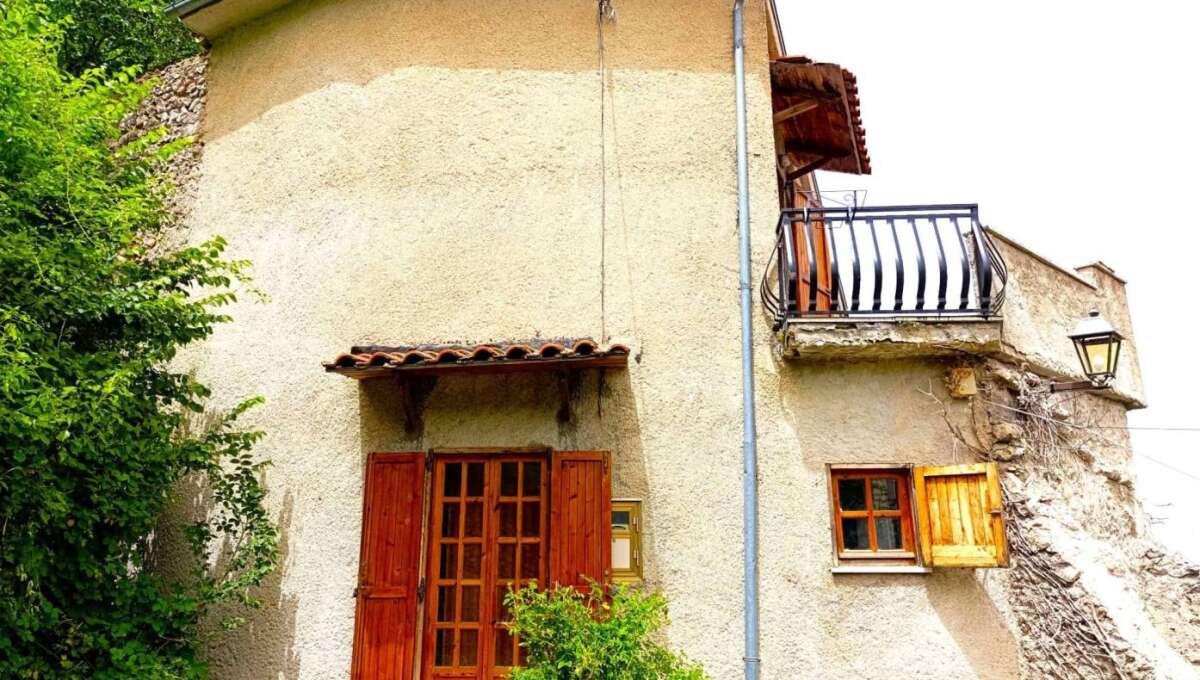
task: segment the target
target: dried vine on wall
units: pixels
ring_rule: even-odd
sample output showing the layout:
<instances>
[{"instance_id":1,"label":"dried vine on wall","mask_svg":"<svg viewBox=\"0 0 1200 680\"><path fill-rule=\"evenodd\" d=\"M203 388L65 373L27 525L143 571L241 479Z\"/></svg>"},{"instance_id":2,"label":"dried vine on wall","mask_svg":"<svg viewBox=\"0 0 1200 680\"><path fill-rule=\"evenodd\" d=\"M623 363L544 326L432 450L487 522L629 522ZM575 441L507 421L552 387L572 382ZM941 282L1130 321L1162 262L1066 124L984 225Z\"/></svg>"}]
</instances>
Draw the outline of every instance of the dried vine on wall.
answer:
<instances>
[{"instance_id":1,"label":"dried vine on wall","mask_svg":"<svg viewBox=\"0 0 1200 680\"><path fill-rule=\"evenodd\" d=\"M1072 484L1089 471L1093 433L1083 427L1071 427L1060 420L1066 416L1041 377L994 365L985 367L982 393L971 398L968 424L959 424L952 418L949 406L930 389L919 391L940 405L945 424L957 442L979 460L1006 462L1003 489L1011 568L1007 575L1010 606L1018 627L1023 676L1061 680L1092 680L1098 678L1129 680L1153 677L1153 668L1118 632L1106 609L1079 582L1080 573L1039 534L1041 508L1035 508L1021 491L1031 476L1050 478L1056 485Z\"/></svg>"}]
</instances>

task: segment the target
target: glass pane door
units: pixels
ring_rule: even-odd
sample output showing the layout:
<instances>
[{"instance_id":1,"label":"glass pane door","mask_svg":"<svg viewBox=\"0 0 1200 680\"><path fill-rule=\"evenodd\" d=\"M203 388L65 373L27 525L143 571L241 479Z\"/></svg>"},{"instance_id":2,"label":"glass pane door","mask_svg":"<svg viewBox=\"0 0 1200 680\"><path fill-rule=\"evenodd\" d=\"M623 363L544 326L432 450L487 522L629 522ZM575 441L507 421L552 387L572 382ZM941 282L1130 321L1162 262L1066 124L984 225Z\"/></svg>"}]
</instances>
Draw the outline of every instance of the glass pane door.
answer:
<instances>
[{"instance_id":1,"label":"glass pane door","mask_svg":"<svg viewBox=\"0 0 1200 680\"><path fill-rule=\"evenodd\" d=\"M507 629L508 615L502 604L509 588L520 588L535 579L544 583L548 569L548 468L542 457L497 455L484 457L447 456L436 461L433 478L433 497L428 565L424 669L426 678L467 678L482 680L507 677L510 668L524 661L523 651Z\"/></svg>"}]
</instances>

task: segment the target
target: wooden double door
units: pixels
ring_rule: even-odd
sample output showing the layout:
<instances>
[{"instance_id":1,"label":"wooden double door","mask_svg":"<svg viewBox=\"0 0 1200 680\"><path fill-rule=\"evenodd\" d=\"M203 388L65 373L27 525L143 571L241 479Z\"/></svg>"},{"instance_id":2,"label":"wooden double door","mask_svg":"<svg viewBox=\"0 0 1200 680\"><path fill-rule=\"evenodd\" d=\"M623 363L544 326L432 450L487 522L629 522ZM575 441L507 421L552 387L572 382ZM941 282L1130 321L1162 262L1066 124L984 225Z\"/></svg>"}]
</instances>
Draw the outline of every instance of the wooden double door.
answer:
<instances>
[{"instance_id":1,"label":"wooden double door","mask_svg":"<svg viewBox=\"0 0 1200 680\"><path fill-rule=\"evenodd\" d=\"M508 629L504 599L507 592L535 582L582 586L587 579L604 580L608 574L610 541L610 490L607 454L594 452L427 455L418 453L373 454L367 468L353 667L354 680L410 680L417 670L423 680L442 678L489 680L507 677L512 666L524 663L524 650Z\"/></svg>"},{"instance_id":2,"label":"wooden double door","mask_svg":"<svg viewBox=\"0 0 1200 680\"><path fill-rule=\"evenodd\" d=\"M426 678L466 678L484 680L506 677L510 668L522 661L523 650L508 630L504 599L510 589L518 589L534 581L545 584L548 567L549 487L546 457L507 456L503 457L441 459L435 462L433 481L433 507L427 578L430 588L427 600L423 657Z\"/></svg>"}]
</instances>

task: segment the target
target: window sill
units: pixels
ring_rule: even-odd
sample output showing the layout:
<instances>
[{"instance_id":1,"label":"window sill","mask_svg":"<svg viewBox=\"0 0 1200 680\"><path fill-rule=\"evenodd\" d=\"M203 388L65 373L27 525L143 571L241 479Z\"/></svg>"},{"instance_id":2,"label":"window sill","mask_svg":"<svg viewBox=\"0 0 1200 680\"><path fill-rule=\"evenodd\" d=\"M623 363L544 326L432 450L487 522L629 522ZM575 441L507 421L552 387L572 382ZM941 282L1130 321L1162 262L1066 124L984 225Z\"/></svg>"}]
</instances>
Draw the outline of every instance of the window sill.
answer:
<instances>
[{"instance_id":1,"label":"window sill","mask_svg":"<svg viewBox=\"0 0 1200 680\"><path fill-rule=\"evenodd\" d=\"M932 573L932 569L926 567L914 565L840 565L831 568L831 573L835 575L842 574L925 574Z\"/></svg>"}]
</instances>

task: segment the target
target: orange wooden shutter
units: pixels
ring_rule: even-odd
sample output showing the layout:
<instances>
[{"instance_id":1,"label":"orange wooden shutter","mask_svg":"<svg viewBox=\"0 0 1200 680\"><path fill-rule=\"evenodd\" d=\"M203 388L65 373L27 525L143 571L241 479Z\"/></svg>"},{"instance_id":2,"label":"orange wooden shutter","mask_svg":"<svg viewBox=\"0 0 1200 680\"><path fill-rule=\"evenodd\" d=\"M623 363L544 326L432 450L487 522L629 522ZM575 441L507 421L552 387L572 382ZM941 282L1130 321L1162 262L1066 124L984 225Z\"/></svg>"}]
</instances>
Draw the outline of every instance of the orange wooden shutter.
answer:
<instances>
[{"instance_id":1,"label":"orange wooden shutter","mask_svg":"<svg viewBox=\"0 0 1200 680\"><path fill-rule=\"evenodd\" d=\"M420 567L425 467L423 453L372 453L368 461L365 487L363 520L352 676L356 680L411 680L413 673Z\"/></svg>"},{"instance_id":2,"label":"orange wooden shutter","mask_svg":"<svg viewBox=\"0 0 1200 680\"><path fill-rule=\"evenodd\" d=\"M933 567L1000 567L1008 564L1001 492L996 462L966 465L919 467L913 470L922 557L925 565Z\"/></svg>"},{"instance_id":3,"label":"orange wooden shutter","mask_svg":"<svg viewBox=\"0 0 1200 680\"><path fill-rule=\"evenodd\" d=\"M832 276L829 255L828 237L826 224L823 219L814 219L812 220L813 248L816 259L810 263L808 248L807 230L802 219L793 223L794 237L793 242L797 251L798 278L796 294L796 302L801 310L808 310L811 300L811 280L812 268L816 268L817 282L816 311L829 311L831 307ZM793 182L790 187L792 208L821 207L819 200L814 200L802 190L798 182Z\"/></svg>"},{"instance_id":4,"label":"orange wooden shutter","mask_svg":"<svg viewBox=\"0 0 1200 680\"><path fill-rule=\"evenodd\" d=\"M608 455L604 452L555 452L552 457L551 480L551 513L550 582L585 589L588 579L603 582L609 579L611 562L611 487Z\"/></svg>"}]
</instances>

